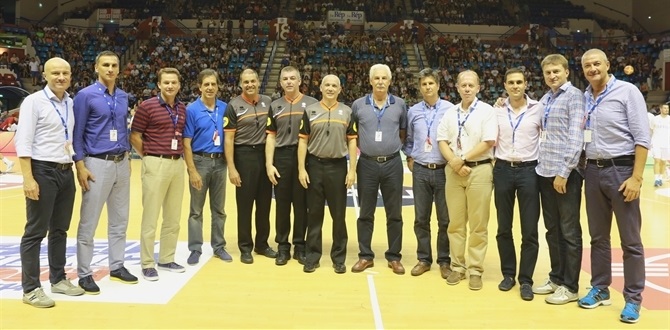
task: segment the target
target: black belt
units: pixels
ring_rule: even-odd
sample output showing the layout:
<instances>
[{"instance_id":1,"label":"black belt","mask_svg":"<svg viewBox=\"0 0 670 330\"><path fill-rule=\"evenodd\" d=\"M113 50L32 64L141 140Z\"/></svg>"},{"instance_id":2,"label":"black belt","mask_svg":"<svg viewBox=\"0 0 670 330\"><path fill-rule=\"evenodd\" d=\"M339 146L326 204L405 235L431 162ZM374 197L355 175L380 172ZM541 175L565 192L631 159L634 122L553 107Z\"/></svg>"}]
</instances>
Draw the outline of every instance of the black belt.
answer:
<instances>
[{"instance_id":1,"label":"black belt","mask_svg":"<svg viewBox=\"0 0 670 330\"><path fill-rule=\"evenodd\" d=\"M593 164L601 168L605 167L618 166L634 166L635 160L635 155L627 155L609 159L589 159L586 161L590 164Z\"/></svg>"},{"instance_id":2,"label":"black belt","mask_svg":"<svg viewBox=\"0 0 670 330\"><path fill-rule=\"evenodd\" d=\"M261 150L265 151L265 144L259 144L255 145L236 145L233 147L238 148L250 149Z\"/></svg>"},{"instance_id":3,"label":"black belt","mask_svg":"<svg viewBox=\"0 0 670 330\"><path fill-rule=\"evenodd\" d=\"M492 162L492 159L483 159L485 160L475 161L465 161L464 164L465 165L469 167L473 167L484 164L487 164Z\"/></svg>"},{"instance_id":4,"label":"black belt","mask_svg":"<svg viewBox=\"0 0 670 330\"><path fill-rule=\"evenodd\" d=\"M277 150L283 150L281 149L292 150L297 149L297 145L285 145L287 146L276 147Z\"/></svg>"},{"instance_id":5,"label":"black belt","mask_svg":"<svg viewBox=\"0 0 670 330\"><path fill-rule=\"evenodd\" d=\"M145 153L145 156L149 156L161 158L176 160L181 158L181 155L165 155L155 154Z\"/></svg>"},{"instance_id":6,"label":"black belt","mask_svg":"<svg viewBox=\"0 0 670 330\"><path fill-rule=\"evenodd\" d=\"M125 159L126 153L124 152L125 153L117 154L107 154L87 155L90 157L96 158L108 161L114 161L115 163L123 161Z\"/></svg>"},{"instance_id":7,"label":"black belt","mask_svg":"<svg viewBox=\"0 0 670 330\"><path fill-rule=\"evenodd\" d=\"M416 162L414 163L422 167L433 170L436 169L442 169L446 167L446 164L436 164L432 163L428 164L421 164Z\"/></svg>"},{"instance_id":8,"label":"black belt","mask_svg":"<svg viewBox=\"0 0 670 330\"><path fill-rule=\"evenodd\" d=\"M208 158L215 159L222 158L224 154L220 153L213 153L199 152L195 152L192 154Z\"/></svg>"},{"instance_id":9,"label":"black belt","mask_svg":"<svg viewBox=\"0 0 670 330\"><path fill-rule=\"evenodd\" d=\"M338 158L323 158L310 154L310 158L315 160L319 162L325 163L329 163L342 162L340 161L346 160L346 157Z\"/></svg>"},{"instance_id":10,"label":"black belt","mask_svg":"<svg viewBox=\"0 0 670 330\"><path fill-rule=\"evenodd\" d=\"M537 160L529 161L509 161L497 158L496 163L504 164L514 168L517 167L524 167L535 166L539 163L538 162Z\"/></svg>"},{"instance_id":11,"label":"black belt","mask_svg":"<svg viewBox=\"0 0 670 330\"><path fill-rule=\"evenodd\" d=\"M390 155L382 156L371 156L361 153L360 155L361 157L366 159L373 160L379 163L383 163L388 161L398 156L399 156L399 152L397 152L395 153Z\"/></svg>"},{"instance_id":12,"label":"black belt","mask_svg":"<svg viewBox=\"0 0 670 330\"><path fill-rule=\"evenodd\" d=\"M33 159L32 162L41 165L45 165L63 171L72 169L73 163L61 163L46 161L37 160Z\"/></svg>"}]
</instances>

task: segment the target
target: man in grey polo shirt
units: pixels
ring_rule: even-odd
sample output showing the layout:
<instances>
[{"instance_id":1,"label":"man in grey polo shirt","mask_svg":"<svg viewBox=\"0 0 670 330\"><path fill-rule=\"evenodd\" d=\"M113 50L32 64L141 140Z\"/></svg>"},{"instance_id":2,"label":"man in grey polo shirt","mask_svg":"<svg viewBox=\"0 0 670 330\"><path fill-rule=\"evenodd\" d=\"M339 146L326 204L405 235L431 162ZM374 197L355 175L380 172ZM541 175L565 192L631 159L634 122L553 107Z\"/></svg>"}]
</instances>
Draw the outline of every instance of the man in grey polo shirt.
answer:
<instances>
[{"instance_id":1,"label":"man in grey polo shirt","mask_svg":"<svg viewBox=\"0 0 670 330\"><path fill-rule=\"evenodd\" d=\"M407 121L407 107L403 99L388 93L392 78L391 70L386 64L374 64L370 70L370 81L372 92L356 100L352 105L353 114L358 127L361 156L357 167L358 183L358 196L360 203L360 213L357 223L359 250L359 260L352 268L352 272L360 272L374 265L374 253L371 248L371 244L377 200L377 190L381 191L387 218L386 223L387 229L388 249L385 254L389 267L397 274L401 275L406 272L400 261L402 244L402 195L403 167L399 152L405 140Z\"/></svg>"}]
</instances>

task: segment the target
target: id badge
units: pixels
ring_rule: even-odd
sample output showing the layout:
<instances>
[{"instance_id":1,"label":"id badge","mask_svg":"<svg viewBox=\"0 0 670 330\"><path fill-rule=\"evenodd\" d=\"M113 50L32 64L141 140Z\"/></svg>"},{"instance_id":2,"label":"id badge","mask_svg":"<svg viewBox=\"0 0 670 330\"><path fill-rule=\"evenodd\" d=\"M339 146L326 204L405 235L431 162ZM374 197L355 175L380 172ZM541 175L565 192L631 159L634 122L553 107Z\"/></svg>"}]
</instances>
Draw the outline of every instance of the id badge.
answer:
<instances>
[{"instance_id":1,"label":"id badge","mask_svg":"<svg viewBox=\"0 0 670 330\"><path fill-rule=\"evenodd\" d=\"M171 150L177 150L178 146L178 142L177 139L172 139L171 146Z\"/></svg>"},{"instance_id":2,"label":"id badge","mask_svg":"<svg viewBox=\"0 0 670 330\"><path fill-rule=\"evenodd\" d=\"M74 151L72 143L70 141L66 141L64 147L65 155L68 156L73 156L75 155L75 151Z\"/></svg>"},{"instance_id":3,"label":"id badge","mask_svg":"<svg viewBox=\"0 0 670 330\"><path fill-rule=\"evenodd\" d=\"M118 133L116 129L112 129L111 131L110 129L110 141L115 142L117 141L118 137Z\"/></svg>"},{"instance_id":4,"label":"id badge","mask_svg":"<svg viewBox=\"0 0 670 330\"><path fill-rule=\"evenodd\" d=\"M584 130L584 141L585 143L589 143L592 142L592 130L588 129L586 130Z\"/></svg>"},{"instance_id":5,"label":"id badge","mask_svg":"<svg viewBox=\"0 0 670 330\"><path fill-rule=\"evenodd\" d=\"M424 144L424 152L429 153L431 152L433 147L432 148L432 144L428 141L425 141Z\"/></svg>"},{"instance_id":6,"label":"id badge","mask_svg":"<svg viewBox=\"0 0 670 330\"><path fill-rule=\"evenodd\" d=\"M216 132L215 130L213 137L213 142L215 146L220 146L221 144L220 137L217 130Z\"/></svg>"},{"instance_id":7,"label":"id badge","mask_svg":"<svg viewBox=\"0 0 670 330\"><path fill-rule=\"evenodd\" d=\"M539 140L540 143L546 142L546 132L545 130L541 130Z\"/></svg>"},{"instance_id":8,"label":"id badge","mask_svg":"<svg viewBox=\"0 0 670 330\"><path fill-rule=\"evenodd\" d=\"M375 142L381 142L382 140L382 131L376 131L375 134Z\"/></svg>"}]
</instances>

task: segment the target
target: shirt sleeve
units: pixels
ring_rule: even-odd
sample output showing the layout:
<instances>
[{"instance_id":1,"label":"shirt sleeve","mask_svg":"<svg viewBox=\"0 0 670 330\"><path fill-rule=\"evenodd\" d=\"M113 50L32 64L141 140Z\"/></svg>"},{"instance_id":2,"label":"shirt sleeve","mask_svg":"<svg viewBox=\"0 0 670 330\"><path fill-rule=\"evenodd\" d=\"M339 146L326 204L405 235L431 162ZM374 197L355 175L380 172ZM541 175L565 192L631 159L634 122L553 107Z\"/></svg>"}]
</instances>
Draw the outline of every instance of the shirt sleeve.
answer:
<instances>
[{"instance_id":1,"label":"shirt sleeve","mask_svg":"<svg viewBox=\"0 0 670 330\"><path fill-rule=\"evenodd\" d=\"M577 167L584 144L584 134L582 124L586 114L585 99L583 95L579 90L575 88L570 93L570 99L567 105L568 117L568 138L566 147L563 167L558 175L564 178L568 178L571 171Z\"/></svg>"},{"instance_id":2,"label":"shirt sleeve","mask_svg":"<svg viewBox=\"0 0 670 330\"><path fill-rule=\"evenodd\" d=\"M496 141L498 134L498 121L495 110L492 108L490 108L484 120L482 128L482 141Z\"/></svg>"},{"instance_id":3,"label":"shirt sleeve","mask_svg":"<svg viewBox=\"0 0 670 330\"><path fill-rule=\"evenodd\" d=\"M237 127L237 114L231 104L228 104L226 108L225 114L224 116L223 127L224 131L235 131Z\"/></svg>"},{"instance_id":4,"label":"shirt sleeve","mask_svg":"<svg viewBox=\"0 0 670 330\"><path fill-rule=\"evenodd\" d=\"M635 144L643 147L649 149L651 144L650 127L647 114L645 101L641 92L635 88L629 88L629 96L627 100L626 110L628 119L629 129Z\"/></svg>"},{"instance_id":5,"label":"shirt sleeve","mask_svg":"<svg viewBox=\"0 0 670 330\"><path fill-rule=\"evenodd\" d=\"M147 127L150 117L147 107L140 104L136 112L132 122L131 130L139 133L144 133Z\"/></svg>"},{"instance_id":6,"label":"shirt sleeve","mask_svg":"<svg viewBox=\"0 0 670 330\"><path fill-rule=\"evenodd\" d=\"M198 111L195 106L195 102L191 104L186 108L186 121L184 129L183 137L186 138L193 138L195 133L196 123L196 117L195 112Z\"/></svg>"},{"instance_id":7,"label":"shirt sleeve","mask_svg":"<svg viewBox=\"0 0 670 330\"><path fill-rule=\"evenodd\" d=\"M407 123L406 127L407 132L405 142L402 149L403 153L408 157L412 157L411 153L413 149L414 145L413 134L414 129L413 126L412 113L410 109L407 114L406 119L407 117Z\"/></svg>"},{"instance_id":8,"label":"shirt sleeve","mask_svg":"<svg viewBox=\"0 0 670 330\"><path fill-rule=\"evenodd\" d=\"M73 159L75 162L83 159L85 155L84 136L85 130L88 120L89 114L88 97L88 93L80 93L75 96L73 103L73 108L75 120L73 135L73 146L75 153Z\"/></svg>"},{"instance_id":9,"label":"shirt sleeve","mask_svg":"<svg viewBox=\"0 0 670 330\"><path fill-rule=\"evenodd\" d=\"M34 141L34 137L39 116L39 110L35 108L36 104L33 97L28 96L22 103L20 107L18 128L17 129L15 137L15 146L18 157L32 157L32 146Z\"/></svg>"},{"instance_id":10,"label":"shirt sleeve","mask_svg":"<svg viewBox=\"0 0 670 330\"><path fill-rule=\"evenodd\" d=\"M449 142L449 136L448 121L447 117L449 114L448 110L441 119L440 119L437 131L437 141L445 141Z\"/></svg>"},{"instance_id":11,"label":"shirt sleeve","mask_svg":"<svg viewBox=\"0 0 670 330\"><path fill-rule=\"evenodd\" d=\"M276 134L277 128L276 120L274 117L274 110L272 104L268 110L268 118L266 128L266 133L271 134Z\"/></svg>"},{"instance_id":12,"label":"shirt sleeve","mask_svg":"<svg viewBox=\"0 0 670 330\"><path fill-rule=\"evenodd\" d=\"M303 114L300 124L299 131L299 136L302 138L308 138L311 133L309 118L309 117L306 110ZM350 120L350 126L351 124L352 120L351 122Z\"/></svg>"}]
</instances>

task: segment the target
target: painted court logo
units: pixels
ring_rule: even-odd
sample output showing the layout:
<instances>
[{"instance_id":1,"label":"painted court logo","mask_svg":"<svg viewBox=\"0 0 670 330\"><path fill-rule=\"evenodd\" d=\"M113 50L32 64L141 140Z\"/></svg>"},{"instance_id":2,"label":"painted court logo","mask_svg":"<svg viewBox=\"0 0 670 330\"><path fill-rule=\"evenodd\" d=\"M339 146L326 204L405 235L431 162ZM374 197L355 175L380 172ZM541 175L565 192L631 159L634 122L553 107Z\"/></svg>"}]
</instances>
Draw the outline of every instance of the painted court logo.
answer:
<instances>
[{"instance_id":1,"label":"painted court logo","mask_svg":"<svg viewBox=\"0 0 670 330\"><path fill-rule=\"evenodd\" d=\"M95 240L94 253L91 265L93 276L101 289L101 295L87 295L76 297L50 294L49 274L47 250L47 239L43 239L40 254L40 262L41 268L40 279L45 290L55 301L118 302L116 303L167 304L200 269L210 257L203 254L199 265L187 267L186 273L159 272L160 280L156 282L145 281L141 278L140 245L138 241L127 241L124 265L132 274L139 277L139 283L132 285L109 280L109 271L108 246L106 240ZM1 236L0 241L0 299L21 299L23 291L21 285L20 237ZM76 253L76 241L73 237L67 240L65 273L68 278L76 285L78 280ZM186 242L178 242L175 260L185 260L188 256L188 248Z\"/></svg>"}]
</instances>

